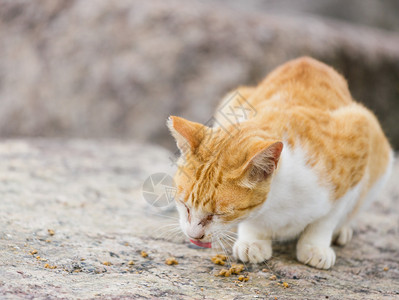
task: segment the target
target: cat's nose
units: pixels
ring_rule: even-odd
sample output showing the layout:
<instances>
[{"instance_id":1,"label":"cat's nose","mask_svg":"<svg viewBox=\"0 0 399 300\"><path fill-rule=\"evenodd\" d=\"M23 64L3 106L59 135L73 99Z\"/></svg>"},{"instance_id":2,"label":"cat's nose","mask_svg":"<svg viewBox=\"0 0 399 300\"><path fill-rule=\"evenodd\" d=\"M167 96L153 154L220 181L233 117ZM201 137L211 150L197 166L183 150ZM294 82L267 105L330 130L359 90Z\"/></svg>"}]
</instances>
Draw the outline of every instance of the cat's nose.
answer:
<instances>
[{"instance_id":1,"label":"cat's nose","mask_svg":"<svg viewBox=\"0 0 399 300\"><path fill-rule=\"evenodd\" d=\"M188 234L189 238L199 240L203 239L205 236L205 234L200 234L194 235Z\"/></svg>"},{"instance_id":2,"label":"cat's nose","mask_svg":"<svg viewBox=\"0 0 399 300\"><path fill-rule=\"evenodd\" d=\"M186 232L189 238L199 240L205 237L205 232L203 227L201 226L189 226L186 230Z\"/></svg>"}]
</instances>

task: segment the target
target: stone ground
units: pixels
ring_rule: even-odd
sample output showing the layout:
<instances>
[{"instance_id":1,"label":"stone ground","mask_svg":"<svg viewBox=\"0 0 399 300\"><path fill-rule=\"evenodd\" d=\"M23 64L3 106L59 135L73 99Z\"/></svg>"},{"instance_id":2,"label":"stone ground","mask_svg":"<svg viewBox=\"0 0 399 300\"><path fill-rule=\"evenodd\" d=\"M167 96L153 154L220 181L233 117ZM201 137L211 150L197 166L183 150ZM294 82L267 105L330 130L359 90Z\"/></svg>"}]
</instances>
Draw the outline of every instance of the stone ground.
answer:
<instances>
[{"instance_id":1,"label":"stone ground","mask_svg":"<svg viewBox=\"0 0 399 300\"><path fill-rule=\"evenodd\" d=\"M169 225L177 222L175 211L151 207L142 197L142 185L147 176L159 172L170 172L170 152L156 147L116 141L12 140L0 143L0 274L0 299L28 298L81 299L165 298L180 299L243 299L251 298L280 299L399 299L399 189L396 183L399 176L399 164L395 164L394 173L385 192L359 219L359 226L351 243L345 248L336 248L337 264L331 271L321 271L300 264L295 260L293 242L274 246L275 257L263 265L247 265L248 282L238 282L236 277L217 277L213 275L223 267L214 264L209 260L216 250L198 249L174 231L168 231ZM177 257L178 265L166 265L164 260L171 256ZM148 258L140 255L142 249L148 253ZM284 288L282 282L287 282L290 287ZM275 281L268 279L273 275L277 276Z\"/></svg>"}]
</instances>

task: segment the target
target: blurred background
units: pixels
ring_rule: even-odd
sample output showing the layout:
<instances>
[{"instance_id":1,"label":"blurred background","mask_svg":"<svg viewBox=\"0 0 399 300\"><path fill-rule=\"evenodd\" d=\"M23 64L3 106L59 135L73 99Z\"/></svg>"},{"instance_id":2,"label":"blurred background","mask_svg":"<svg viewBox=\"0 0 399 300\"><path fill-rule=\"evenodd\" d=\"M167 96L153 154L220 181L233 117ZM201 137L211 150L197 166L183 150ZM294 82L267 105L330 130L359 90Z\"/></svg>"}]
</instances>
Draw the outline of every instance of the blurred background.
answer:
<instances>
[{"instance_id":1,"label":"blurred background","mask_svg":"<svg viewBox=\"0 0 399 300\"><path fill-rule=\"evenodd\" d=\"M309 55L332 65L348 79L350 89L354 97L375 111L395 148L399 148L399 0L295 0L204 0L200 1L164 0L91 0L0 0L0 138L26 137L95 138L132 139L159 144L174 150L174 143L165 126L165 120L170 114L182 116L198 122L207 122L222 96L239 85L255 85L276 66L290 59L303 55Z\"/></svg>"}]
</instances>

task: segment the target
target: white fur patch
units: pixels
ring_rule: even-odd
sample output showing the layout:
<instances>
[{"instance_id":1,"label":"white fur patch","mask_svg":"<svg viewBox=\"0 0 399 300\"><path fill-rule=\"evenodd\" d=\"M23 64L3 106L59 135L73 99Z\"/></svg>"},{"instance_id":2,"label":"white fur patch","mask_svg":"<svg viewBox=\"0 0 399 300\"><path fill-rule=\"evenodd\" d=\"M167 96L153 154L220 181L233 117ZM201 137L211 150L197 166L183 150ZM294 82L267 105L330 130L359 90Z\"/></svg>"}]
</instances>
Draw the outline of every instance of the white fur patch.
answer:
<instances>
[{"instance_id":1,"label":"white fur patch","mask_svg":"<svg viewBox=\"0 0 399 300\"><path fill-rule=\"evenodd\" d=\"M262 227L263 230L267 230L272 238L283 239L289 239L298 235L308 224L325 215L331 210L331 203L329 200L329 190L325 187L321 186L317 175L306 163L306 154L299 146L292 150L286 143L281 155L279 168L272 181L270 191L267 199L260 210L247 220L245 221L254 224L256 228Z\"/></svg>"}]
</instances>

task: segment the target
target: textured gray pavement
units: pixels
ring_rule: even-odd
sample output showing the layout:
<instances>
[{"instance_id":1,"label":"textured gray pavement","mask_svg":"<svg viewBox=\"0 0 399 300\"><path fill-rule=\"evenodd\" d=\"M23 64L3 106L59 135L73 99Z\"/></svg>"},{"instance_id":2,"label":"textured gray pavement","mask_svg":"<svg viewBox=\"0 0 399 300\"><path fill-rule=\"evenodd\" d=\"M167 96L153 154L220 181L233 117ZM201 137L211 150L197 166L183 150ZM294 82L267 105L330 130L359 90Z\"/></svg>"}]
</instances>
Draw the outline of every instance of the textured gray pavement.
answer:
<instances>
[{"instance_id":1,"label":"textured gray pavement","mask_svg":"<svg viewBox=\"0 0 399 300\"><path fill-rule=\"evenodd\" d=\"M247 266L249 282L237 282L237 276L221 277L213 276L223 268L213 264L209 258L217 252L211 249L196 249L169 225L177 222L174 209L164 210L150 206L142 197L142 184L149 175L159 172L170 172L170 153L160 148L140 144L115 141L14 140L0 142L0 299L24 298L81 299L165 298L180 299L243 299L253 298L278 299L390 299L399 298L399 168L397 163L387 189L372 206L359 217L358 228L351 243L343 248L336 248L337 264L331 271L318 270L299 264L295 259L293 242L274 246L274 256L267 264ZM166 265L165 260L173 255L178 261L178 265ZM141 257L142 250L148 252L148 257ZM282 282L287 282L290 287L284 288ZM277 280L269 279L274 274Z\"/></svg>"}]
</instances>

